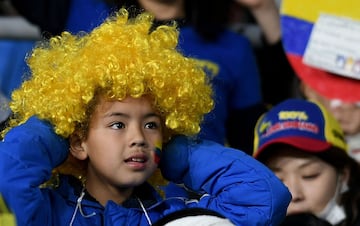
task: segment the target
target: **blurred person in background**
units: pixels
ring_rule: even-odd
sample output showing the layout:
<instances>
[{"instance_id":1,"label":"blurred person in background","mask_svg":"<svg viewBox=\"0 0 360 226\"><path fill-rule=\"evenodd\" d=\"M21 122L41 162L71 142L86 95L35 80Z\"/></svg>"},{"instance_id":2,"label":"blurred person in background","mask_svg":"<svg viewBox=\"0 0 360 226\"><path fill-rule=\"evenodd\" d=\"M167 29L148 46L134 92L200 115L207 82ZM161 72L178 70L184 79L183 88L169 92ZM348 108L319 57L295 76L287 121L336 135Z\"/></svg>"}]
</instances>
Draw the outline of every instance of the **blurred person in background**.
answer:
<instances>
[{"instance_id":1,"label":"blurred person in background","mask_svg":"<svg viewBox=\"0 0 360 226\"><path fill-rule=\"evenodd\" d=\"M251 154L252 150L253 129L257 117L263 113L266 109L262 97L260 76L255 56L250 41L244 36L232 31L228 28L229 20L229 12L233 2L228 0L219 2L217 1L194 0L162 1L129 0L127 1L119 1L121 5L135 9L142 9L153 13L160 24L168 23L174 20L179 24L180 32L180 38L178 48L186 55L198 59L208 73L212 83L215 93L215 107L213 111L206 116L200 133L200 137L218 142L244 151Z\"/></svg>"},{"instance_id":2,"label":"blurred person in background","mask_svg":"<svg viewBox=\"0 0 360 226\"><path fill-rule=\"evenodd\" d=\"M287 58L283 47L281 26L280 23L280 8L281 1L271 0L234 0L230 9L230 28L235 31L249 38L254 49L261 77L261 88L263 96L263 101L270 107L284 100L298 95L298 89L296 85L296 78L295 73L290 64Z\"/></svg>"},{"instance_id":3,"label":"blurred person in background","mask_svg":"<svg viewBox=\"0 0 360 226\"><path fill-rule=\"evenodd\" d=\"M341 128L338 122L326 108L319 103L298 99L289 99L275 106L259 118L255 129L254 152L254 157L270 168L289 189L292 195L292 199L287 210L287 215L309 213L336 226L351 226L360 225L360 165L347 154L347 145Z\"/></svg>"},{"instance_id":4,"label":"blurred person in background","mask_svg":"<svg viewBox=\"0 0 360 226\"><path fill-rule=\"evenodd\" d=\"M360 2L356 0L346 0L341 2L334 0L319 0L315 2L310 0L300 1L283 0L281 7L281 21L283 41L287 56L300 82L300 91L304 98L317 101L321 103L330 111L340 124L343 130L349 149L350 156L360 162L360 47L359 43L360 33L360 19L359 12ZM305 7L312 10L303 10Z\"/></svg>"}]
</instances>

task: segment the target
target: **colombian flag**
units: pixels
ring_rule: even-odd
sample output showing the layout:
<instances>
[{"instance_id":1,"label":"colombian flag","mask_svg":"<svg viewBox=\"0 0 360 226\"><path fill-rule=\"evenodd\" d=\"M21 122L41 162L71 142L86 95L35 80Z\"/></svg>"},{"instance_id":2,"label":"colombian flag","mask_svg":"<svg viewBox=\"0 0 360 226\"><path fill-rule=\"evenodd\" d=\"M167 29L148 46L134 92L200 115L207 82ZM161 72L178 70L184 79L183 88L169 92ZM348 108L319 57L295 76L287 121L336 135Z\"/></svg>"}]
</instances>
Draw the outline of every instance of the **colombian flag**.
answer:
<instances>
[{"instance_id":1,"label":"colombian flag","mask_svg":"<svg viewBox=\"0 0 360 226\"><path fill-rule=\"evenodd\" d=\"M339 99L346 102L360 102L360 80L335 74L325 70L304 64L303 59L305 51L315 24L319 17L323 13L340 17L350 18L356 21L360 22L360 0L303 0L299 1L295 0L282 0L281 9L281 20L282 36L284 48L289 61L300 79L320 94L331 99Z\"/></svg>"}]
</instances>

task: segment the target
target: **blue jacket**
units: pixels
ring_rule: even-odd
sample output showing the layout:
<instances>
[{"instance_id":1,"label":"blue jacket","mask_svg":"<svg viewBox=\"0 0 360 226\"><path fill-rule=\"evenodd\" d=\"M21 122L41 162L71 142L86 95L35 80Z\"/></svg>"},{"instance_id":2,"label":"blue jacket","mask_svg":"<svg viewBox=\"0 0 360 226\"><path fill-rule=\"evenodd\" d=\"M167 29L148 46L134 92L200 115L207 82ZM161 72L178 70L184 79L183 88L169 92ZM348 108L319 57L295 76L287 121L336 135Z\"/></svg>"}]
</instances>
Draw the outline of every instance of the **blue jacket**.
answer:
<instances>
[{"instance_id":1,"label":"blue jacket","mask_svg":"<svg viewBox=\"0 0 360 226\"><path fill-rule=\"evenodd\" d=\"M142 204L135 198L130 198L122 206L110 201L103 207L85 191L81 189L81 185L73 178L69 176L61 176L58 188L44 188L38 187L49 179L53 168L62 163L67 158L69 147L68 142L55 134L51 125L33 116L25 123L9 131L0 145L0 190L7 204L16 215L18 226L45 225L149 225L149 221L153 223L166 214L188 207L205 207L219 212L227 217L237 225L278 225L284 218L290 199L290 192L273 173L256 160L240 151L228 148L211 141L193 141L184 137L175 138L163 151L161 170L166 178L176 183L181 183L193 190L204 194L200 200L192 201L182 197L161 198L150 185L145 183L137 188L135 192Z\"/></svg>"}]
</instances>

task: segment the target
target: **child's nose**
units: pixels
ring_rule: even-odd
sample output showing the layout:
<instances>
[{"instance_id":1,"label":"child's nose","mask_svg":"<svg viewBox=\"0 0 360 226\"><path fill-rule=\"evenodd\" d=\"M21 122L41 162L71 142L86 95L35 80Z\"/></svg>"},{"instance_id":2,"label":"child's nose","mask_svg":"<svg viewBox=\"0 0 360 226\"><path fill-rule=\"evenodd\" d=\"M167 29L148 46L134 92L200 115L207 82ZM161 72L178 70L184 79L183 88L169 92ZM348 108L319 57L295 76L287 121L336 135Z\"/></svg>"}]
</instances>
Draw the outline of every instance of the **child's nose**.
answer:
<instances>
[{"instance_id":1,"label":"child's nose","mask_svg":"<svg viewBox=\"0 0 360 226\"><path fill-rule=\"evenodd\" d=\"M140 146L142 147L147 145L147 144L144 133L143 132L141 128L135 127L137 128L132 128L131 136L130 137L131 141L130 142L131 146Z\"/></svg>"},{"instance_id":2,"label":"child's nose","mask_svg":"<svg viewBox=\"0 0 360 226\"><path fill-rule=\"evenodd\" d=\"M289 180L285 183L289 190L292 196L292 201L290 202L298 202L303 200L304 199L304 195L301 186L296 179L292 179L290 180Z\"/></svg>"}]
</instances>

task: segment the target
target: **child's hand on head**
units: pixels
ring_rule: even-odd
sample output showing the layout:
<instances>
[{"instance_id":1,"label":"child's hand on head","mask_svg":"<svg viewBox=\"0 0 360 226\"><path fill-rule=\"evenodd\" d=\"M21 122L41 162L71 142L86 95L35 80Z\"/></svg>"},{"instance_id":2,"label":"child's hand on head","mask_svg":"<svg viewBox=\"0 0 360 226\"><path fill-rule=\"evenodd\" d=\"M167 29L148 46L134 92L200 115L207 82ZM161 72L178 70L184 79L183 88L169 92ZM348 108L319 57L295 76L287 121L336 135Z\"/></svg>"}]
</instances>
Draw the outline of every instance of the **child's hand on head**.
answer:
<instances>
[{"instance_id":1,"label":"child's hand on head","mask_svg":"<svg viewBox=\"0 0 360 226\"><path fill-rule=\"evenodd\" d=\"M189 138L184 136L180 135L172 138L166 145L163 150L162 156L160 164L160 168L164 177L169 180L176 183L182 183L184 174L185 174L189 167L187 159L188 159L188 146L190 143Z\"/></svg>"}]
</instances>

